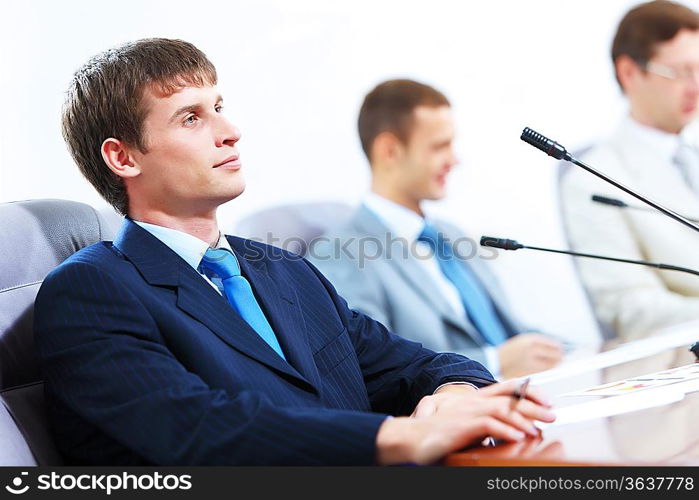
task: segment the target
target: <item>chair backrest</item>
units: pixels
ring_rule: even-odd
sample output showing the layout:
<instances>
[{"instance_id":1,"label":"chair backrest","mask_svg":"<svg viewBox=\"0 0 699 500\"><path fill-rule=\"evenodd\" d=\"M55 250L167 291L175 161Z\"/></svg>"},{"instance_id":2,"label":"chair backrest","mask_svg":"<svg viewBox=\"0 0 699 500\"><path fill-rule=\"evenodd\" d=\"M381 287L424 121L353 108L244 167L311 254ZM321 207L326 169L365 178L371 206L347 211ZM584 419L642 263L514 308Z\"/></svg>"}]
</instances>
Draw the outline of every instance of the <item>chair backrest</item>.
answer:
<instances>
[{"instance_id":1,"label":"chair backrest","mask_svg":"<svg viewBox=\"0 0 699 500\"><path fill-rule=\"evenodd\" d=\"M80 248L113 236L94 209L86 204L62 200L30 200L0 204L0 255L2 259L2 271L0 275L0 402L0 465L53 465L61 462L50 435L43 400L43 386L33 338L33 306L36 295L45 276L55 267Z\"/></svg>"},{"instance_id":2,"label":"chair backrest","mask_svg":"<svg viewBox=\"0 0 699 500\"><path fill-rule=\"evenodd\" d=\"M117 213L113 207L107 205L96 209L102 223L103 232L110 237L106 239L113 239L113 237L118 232L124 221L124 216Z\"/></svg>"},{"instance_id":3,"label":"chair backrest","mask_svg":"<svg viewBox=\"0 0 699 500\"><path fill-rule=\"evenodd\" d=\"M345 222L352 214L354 210L351 206L342 203L332 202L312 202L308 203L284 205L266 209L253 214L241 220L235 229L234 233L240 236L260 241L283 248L303 256L307 252L309 243L329 230Z\"/></svg>"}]
</instances>

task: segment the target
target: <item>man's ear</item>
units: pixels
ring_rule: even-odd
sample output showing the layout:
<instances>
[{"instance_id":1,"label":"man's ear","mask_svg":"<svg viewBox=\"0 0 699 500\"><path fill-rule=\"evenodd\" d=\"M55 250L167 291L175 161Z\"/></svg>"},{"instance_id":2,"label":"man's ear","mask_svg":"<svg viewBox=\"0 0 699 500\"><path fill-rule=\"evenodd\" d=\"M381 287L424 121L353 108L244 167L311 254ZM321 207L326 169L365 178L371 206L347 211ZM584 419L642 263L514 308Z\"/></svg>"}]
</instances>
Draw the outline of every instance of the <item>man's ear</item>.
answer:
<instances>
[{"instance_id":1,"label":"man's ear","mask_svg":"<svg viewBox=\"0 0 699 500\"><path fill-rule=\"evenodd\" d=\"M141 172L139 166L135 164L129 148L120 140L112 138L108 138L102 143L101 150L102 157L109 168L117 175L122 178L132 178L138 176Z\"/></svg>"},{"instance_id":2,"label":"man's ear","mask_svg":"<svg viewBox=\"0 0 699 500\"><path fill-rule=\"evenodd\" d=\"M403 144L396 135L388 131L384 131L378 135L374 140L371 151L372 163L378 164L389 165L394 164L399 157L401 156L403 148Z\"/></svg>"},{"instance_id":3,"label":"man's ear","mask_svg":"<svg viewBox=\"0 0 699 500\"><path fill-rule=\"evenodd\" d=\"M643 71L635 60L626 55L620 55L615 62L615 69L617 77L625 93L628 93L629 90L634 87Z\"/></svg>"}]
</instances>

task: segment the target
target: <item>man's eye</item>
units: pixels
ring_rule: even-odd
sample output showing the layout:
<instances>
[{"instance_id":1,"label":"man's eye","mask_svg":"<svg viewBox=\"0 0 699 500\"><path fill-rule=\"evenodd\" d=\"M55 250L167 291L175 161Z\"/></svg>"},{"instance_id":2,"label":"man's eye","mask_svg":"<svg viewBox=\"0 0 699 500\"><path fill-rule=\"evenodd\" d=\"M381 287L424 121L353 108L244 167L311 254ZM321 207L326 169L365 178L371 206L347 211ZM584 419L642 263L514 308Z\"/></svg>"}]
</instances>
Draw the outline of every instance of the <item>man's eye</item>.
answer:
<instances>
[{"instance_id":1,"label":"man's eye","mask_svg":"<svg viewBox=\"0 0 699 500\"><path fill-rule=\"evenodd\" d=\"M224 109L223 105L218 105L215 107L215 111L219 113Z\"/></svg>"},{"instance_id":2,"label":"man's eye","mask_svg":"<svg viewBox=\"0 0 699 500\"><path fill-rule=\"evenodd\" d=\"M196 115L189 115L184 121L185 124L193 124L196 120L197 119Z\"/></svg>"}]
</instances>

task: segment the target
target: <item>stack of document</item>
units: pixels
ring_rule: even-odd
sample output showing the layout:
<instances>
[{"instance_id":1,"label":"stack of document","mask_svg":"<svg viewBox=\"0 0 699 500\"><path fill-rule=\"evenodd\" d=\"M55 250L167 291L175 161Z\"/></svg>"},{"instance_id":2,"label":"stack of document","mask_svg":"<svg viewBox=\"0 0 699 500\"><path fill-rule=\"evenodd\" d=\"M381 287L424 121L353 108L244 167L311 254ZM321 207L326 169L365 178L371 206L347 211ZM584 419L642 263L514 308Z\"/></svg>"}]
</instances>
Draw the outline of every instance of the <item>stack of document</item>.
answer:
<instances>
[{"instance_id":1,"label":"stack of document","mask_svg":"<svg viewBox=\"0 0 699 500\"><path fill-rule=\"evenodd\" d=\"M554 423L548 425L561 425L599 418L607 417L673 403L682 400L686 394L699 391L699 363L692 364L593 387L584 390L567 393L561 396L602 396L604 398L555 409L557 419Z\"/></svg>"}]
</instances>

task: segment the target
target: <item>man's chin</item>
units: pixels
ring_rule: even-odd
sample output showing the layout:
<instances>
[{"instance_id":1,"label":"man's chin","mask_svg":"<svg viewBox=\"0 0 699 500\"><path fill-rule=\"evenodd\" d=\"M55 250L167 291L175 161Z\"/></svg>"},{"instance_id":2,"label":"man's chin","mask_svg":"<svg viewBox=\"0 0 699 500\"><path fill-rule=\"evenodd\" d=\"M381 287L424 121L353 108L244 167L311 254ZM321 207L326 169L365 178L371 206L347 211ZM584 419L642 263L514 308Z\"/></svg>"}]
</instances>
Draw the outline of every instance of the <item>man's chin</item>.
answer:
<instances>
[{"instance_id":1,"label":"man's chin","mask_svg":"<svg viewBox=\"0 0 699 500\"><path fill-rule=\"evenodd\" d=\"M438 201L443 199L446 197L447 193L445 188L440 187L433 190L432 191L426 198L427 199L433 201Z\"/></svg>"},{"instance_id":2,"label":"man's chin","mask_svg":"<svg viewBox=\"0 0 699 500\"><path fill-rule=\"evenodd\" d=\"M226 193L217 199L219 205L221 205L237 198L243 194L245 190L245 185L242 185L235 189L236 190L231 190Z\"/></svg>"},{"instance_id":3,"label":"man's chin","mask_svg":"<svg viewBox=\"0 0 699 500\"><path fill-rule=\"evenodd\" d=\"M690 124L696 120L698 116L699 107L698 109L696 105L688 105L682 109L681 116L677 118L681 121L681 126L682 128Z\"/></svg>"}]
</instances>

